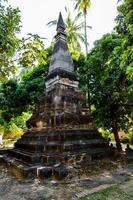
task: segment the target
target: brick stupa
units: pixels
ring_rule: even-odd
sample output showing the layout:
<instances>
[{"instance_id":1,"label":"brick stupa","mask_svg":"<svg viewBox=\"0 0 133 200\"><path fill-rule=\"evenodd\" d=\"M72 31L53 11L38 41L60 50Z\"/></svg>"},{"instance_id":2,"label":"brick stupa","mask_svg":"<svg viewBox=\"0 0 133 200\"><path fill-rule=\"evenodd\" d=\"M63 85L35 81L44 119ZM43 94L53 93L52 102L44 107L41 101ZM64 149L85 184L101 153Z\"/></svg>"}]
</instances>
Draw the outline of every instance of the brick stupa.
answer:
<instances>
[{"instance_id":1,"label":"brick stupa","mask_svg":"<svg viewBox=\"0 0 133 200\"><path fill-rule=\"evenodd\" d=\"M46 176L50 176L57 165L58 164L62 164L66 166L70 164L72 165L78 162L102 157L106 156L110 154L110 148L107 140L101 136L101 135L95 127L93 119L87 107L85 107L85 97L78 87L78 81L74 71L74 67L72 59L67 46L66 38L65 25L62 18L61 13L60 13L57 25L57 32L55 38L55 43L49 68L48 74L45 80L46 88L43 94L38 100L31 118L27 123L29 129L15 144L14 149L10 150L8 158L14 159L17 167L22 166L23 172L27 175L32 172L37 175L39 169L47 169L42 171Z\"/></svg>"}]
</instances>

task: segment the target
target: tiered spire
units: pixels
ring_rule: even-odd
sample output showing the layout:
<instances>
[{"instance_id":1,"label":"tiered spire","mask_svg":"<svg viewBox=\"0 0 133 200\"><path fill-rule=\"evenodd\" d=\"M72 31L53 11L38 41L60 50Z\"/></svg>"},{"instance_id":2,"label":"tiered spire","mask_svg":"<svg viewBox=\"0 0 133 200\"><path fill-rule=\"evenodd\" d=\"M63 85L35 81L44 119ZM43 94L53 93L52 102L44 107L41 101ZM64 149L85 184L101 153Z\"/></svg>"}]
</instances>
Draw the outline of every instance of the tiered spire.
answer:
<instances>
[{"instance_id":1,"label":"tiered spire","mask_svg":"<svg viewBox=\"0 0 133 200\"><path fill-rule=\"evenodd\" d=\"M72 59L68 49L66 38L67 40L67 38L65 30L65 24L62 17L61 13L60 11L57 26L57 30L56 28L57 33L55 37L56 40L55 41L54 49L52 54L51 61L50 63L48 77L47 75L46 80L53 78L56 75L60 75L60 73L65 75L69 74L73 76L74 76L74 68Z\"/></svg>"}]
</instances>

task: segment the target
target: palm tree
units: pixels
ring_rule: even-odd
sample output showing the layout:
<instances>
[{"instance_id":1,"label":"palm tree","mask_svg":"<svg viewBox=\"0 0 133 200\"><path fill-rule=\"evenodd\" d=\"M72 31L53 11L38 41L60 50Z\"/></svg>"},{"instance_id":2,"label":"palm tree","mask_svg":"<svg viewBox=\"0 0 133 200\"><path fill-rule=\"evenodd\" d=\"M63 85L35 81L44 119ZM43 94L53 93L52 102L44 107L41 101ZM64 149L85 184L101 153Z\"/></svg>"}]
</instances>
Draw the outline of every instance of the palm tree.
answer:
<instances>
[{"instance_id":1,"label":"palm tree","mask_svg":"<svg viewBox=\"0 0 133 200\"><path fill-rule=\"evenodd\" d=\"M86 21L87 11L90 7L91 5L91 0L74 0L75 2L75 9L82 10L84 17L84 25L85 39L85 43L86 55L87 57L88 49L87 34L87 25Z\"/></svg>"},{"instance_id":2,"label":"palm tree","mask_svg":"<svg viewBox=\"0 0 133 200\"><path fill-rule=\"evenodd\" d=\"M65 6L66 16L65 21L67 37L67 41L69 49L73 56L75 54L74 58L79 56L81 51L81 47L80 42L85 43L85 36L82 32L82 31L84 28L84 22L81 22L79 23L80 18L81 20L82 14L80 11L74 18L72 18L70 10L66 7ZM48 26L57 25L57 20L52 20L54 21L51 21L47 24Z\"/></svg>"}]
</instances>

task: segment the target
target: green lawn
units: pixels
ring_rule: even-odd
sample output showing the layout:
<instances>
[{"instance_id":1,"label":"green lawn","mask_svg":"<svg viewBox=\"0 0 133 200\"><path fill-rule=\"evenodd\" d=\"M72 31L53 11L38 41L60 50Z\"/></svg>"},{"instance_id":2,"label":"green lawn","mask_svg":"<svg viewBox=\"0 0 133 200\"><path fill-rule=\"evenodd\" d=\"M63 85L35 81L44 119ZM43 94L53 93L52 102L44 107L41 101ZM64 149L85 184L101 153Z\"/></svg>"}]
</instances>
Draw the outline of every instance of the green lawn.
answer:
<instances>
[{"instance_id":1,"label":"green lawn","mask_svg":"<svg viewBox=\"0 0 133 200\"><path fill-rule=\"evenodd\" d=\"M98 192L92 194L86 197L82 198L79 199L82 200L133 200L133 193L130 187L131 187L133 186L129 184L128 183L126 188L125 186L125 190L122 186L121 188L121 185L113 186L106 189L104 189ZM129 191L128 189L129 186Z\"/></svg>"}]
</instances>

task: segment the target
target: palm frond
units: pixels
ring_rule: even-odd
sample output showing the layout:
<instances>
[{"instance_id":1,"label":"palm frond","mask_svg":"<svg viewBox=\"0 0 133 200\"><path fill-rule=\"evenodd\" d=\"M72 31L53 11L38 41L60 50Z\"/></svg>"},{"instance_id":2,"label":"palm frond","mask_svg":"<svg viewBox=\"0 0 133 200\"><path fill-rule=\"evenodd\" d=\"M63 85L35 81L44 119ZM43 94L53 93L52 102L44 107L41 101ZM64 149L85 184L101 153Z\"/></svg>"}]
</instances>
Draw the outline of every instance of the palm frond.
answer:
<instances>
[{"instance_id":1,"label":"palm frond","mask_svg":"<svg viewBox=\"0 0 133 200\"><path fill-rule=\"evenodd\" d=\"M92 29L92 26L87 26L87 28Z\"/></svg>"},{"instance_id":2,"label":"palm frond","mask_svg":"<svg viewBox=\"0 0 133 200\"><path fill-rule=\"evenodd\" d=\"M84 27L84 22L81 22L80 24L76 26L77 31L78 30L82 30Z\"/></svg>"},{"instance_id":3,"label":"palm frond","mask_svg":"<svg viewBox=\"0 0 133 200\"><path fill-rule=\"evenodd\" d=\"M85 43L85 35L83 34L81 34L77 36L79 37L79 38L82 43Z\"/></svg>"},{"instance_id":4,"label":"palm frond","mask_svg":"<svg viewBox=\"0 0 133 200\"><path fill-rule=\"evenodd\" d=\"M78 10L76 9L80 10L80 5L82 1L83 0L74 0L76 1L75 6L75 8L73 9Z\"/></svg>"},{"instance_id":5,"label":"palm frond","mask_svg":"<svg viewBox=\"0 0 133 200\"><path fill-rule=\"evenodd\" d=\"M49 27L57 25L57 20L53 20L49 22L48 21L47 26L49 26Z\"/></svg>"},{"instance_id":6,"label":"palm frond","mask_svg":"<svg viewBox=\"0 0 133 200\"><path fill-rule=\"evenodd\" d=\"M77 12L79 13L75 16L74 21L75 21L79 20L82 16L82 12Z\"/></svg>"}]
</instances>

